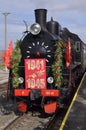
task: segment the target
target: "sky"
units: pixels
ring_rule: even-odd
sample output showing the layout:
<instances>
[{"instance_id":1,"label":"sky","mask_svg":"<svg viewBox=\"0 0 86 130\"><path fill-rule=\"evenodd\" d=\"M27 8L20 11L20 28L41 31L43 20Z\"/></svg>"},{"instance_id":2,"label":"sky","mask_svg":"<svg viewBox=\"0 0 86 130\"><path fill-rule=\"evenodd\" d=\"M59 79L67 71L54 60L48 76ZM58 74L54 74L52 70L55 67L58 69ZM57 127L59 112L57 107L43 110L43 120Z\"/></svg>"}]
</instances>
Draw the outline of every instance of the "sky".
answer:
<instances>
[{"instance_id":1,"label":"sky","mask_svg":"<svg viewBox=\"0 0 86 130\"><path fill-rule=\"evenodd\" d=\"M6 47L8 47L8 45L12 40L13 44L23 36L24 32L26 29L24 21L26 22L28 26L32 26L31 25L36 22L35 21L34 10L42 8L47 9L47 21L50 21L51 17L60 24L63 28L65 27L69 29L69 31L70 31L78 35L85 44L86 42L86 0L0 0L0 50L4 50L5 48L5 15L4 17L3 13L10 13L6 18L7 31L6 36L7 34L6 43Z\"/></svg>"}]
</instances>

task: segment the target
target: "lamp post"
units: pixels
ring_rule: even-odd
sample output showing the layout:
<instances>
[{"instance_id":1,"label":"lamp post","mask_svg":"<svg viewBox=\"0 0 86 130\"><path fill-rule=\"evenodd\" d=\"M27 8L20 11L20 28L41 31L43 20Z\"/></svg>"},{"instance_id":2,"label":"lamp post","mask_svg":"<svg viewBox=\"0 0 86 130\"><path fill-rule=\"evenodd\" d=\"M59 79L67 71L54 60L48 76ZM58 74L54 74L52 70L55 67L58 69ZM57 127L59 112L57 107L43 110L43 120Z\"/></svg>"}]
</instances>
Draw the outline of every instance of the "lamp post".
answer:
<instances>
[{"instance_id":1,"label":"lamp post","mask_svg":"<svg viewBox=\"0 0 86 130\"><path fill-rule=\"evenodd\" d=\"M5 16L5 49L6 51L7 39L7 16L11 13L6 12L5 13L1 13Z\"/></svg>"}]
</instances>

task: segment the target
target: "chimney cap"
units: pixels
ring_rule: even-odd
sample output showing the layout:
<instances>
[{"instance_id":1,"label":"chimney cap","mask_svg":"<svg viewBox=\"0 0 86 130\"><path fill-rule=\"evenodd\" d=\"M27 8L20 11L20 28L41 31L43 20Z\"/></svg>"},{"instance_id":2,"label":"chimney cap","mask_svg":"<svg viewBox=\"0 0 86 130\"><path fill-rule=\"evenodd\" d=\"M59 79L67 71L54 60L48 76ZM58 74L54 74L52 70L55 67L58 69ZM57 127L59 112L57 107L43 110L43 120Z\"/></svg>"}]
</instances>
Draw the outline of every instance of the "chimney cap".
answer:
<instances>
[{"instance_id":1,"label":"chimney cap","mask_svg":"<svg viewBox=\"0 0 86 130\"><path fill-rule=\"evenodd\" d=\"M43 11L41 10L45 11L43 10L47 11L47 9L41 8L37 9L34 10L36 11Z\"/></svg>"}]
</instances>

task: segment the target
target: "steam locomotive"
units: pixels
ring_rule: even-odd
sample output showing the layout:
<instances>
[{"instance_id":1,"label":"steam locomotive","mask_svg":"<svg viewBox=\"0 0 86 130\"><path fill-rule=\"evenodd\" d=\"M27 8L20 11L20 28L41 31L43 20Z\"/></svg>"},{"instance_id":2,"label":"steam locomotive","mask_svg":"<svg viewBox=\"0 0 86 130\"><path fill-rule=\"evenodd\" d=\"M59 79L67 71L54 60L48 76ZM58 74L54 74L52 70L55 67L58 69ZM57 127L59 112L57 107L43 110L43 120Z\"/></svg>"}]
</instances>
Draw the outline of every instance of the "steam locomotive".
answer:
<instances>
[{"instance_id":1,"label":"steam locomotive","mask_svg":"<svg viewBox=\"0 0 86 130\"><path fill-rule=\"evenodd\" d=\"M25 35L22 40L17 41L16 46L12 53L11 62L10 72L9 77L9 85L8 90L10 97L14 99L13 100L17 109L21 112L26 112L32 108L33 107L41 107L44 111L44 112L49 114L52 113L56 112L61 105L65 104L73 88L76 87L77 81L82 75L85 71L86 67L86 46L77 35L72 33L66 28L61 28L61 26L58 22L53 20L51 17L51 21L47 22L46 20L47 10L45 9L36 9L35 12L35 20L36 18L35 24L32 24L29 31L26 31Z\"/></svg>"}]
</instances>

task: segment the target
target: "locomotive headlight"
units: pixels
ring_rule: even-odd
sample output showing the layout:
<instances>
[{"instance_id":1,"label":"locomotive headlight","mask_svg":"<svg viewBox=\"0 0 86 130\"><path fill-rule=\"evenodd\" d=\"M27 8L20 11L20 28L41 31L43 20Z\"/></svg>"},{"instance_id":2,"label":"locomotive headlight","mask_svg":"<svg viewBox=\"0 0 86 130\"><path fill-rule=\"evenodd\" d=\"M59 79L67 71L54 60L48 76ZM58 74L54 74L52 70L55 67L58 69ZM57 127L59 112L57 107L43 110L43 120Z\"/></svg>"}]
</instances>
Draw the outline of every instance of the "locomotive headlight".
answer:
<instances>
[{"instance_id":1,"label":"locomotive headlight","mask_svg":"<svg viewBox=\"0 0 86 130\"><path fill-rule=\"evenodd\" d=\"M33 24L32 24L30 28L30 32L34 35L35 35L39 34L41 30L41 26L37 23Z\"/></svg>"},{"instance_id":2,"label":"locomotive headlight","mask_svg":"<svg viewBox=\"0 0 86 130\"><path fill-rule=\"evenodd\" d=\"M22 84L24 81L23 77L19 77L18 79L20 84Z\"/></svg>"},{"instance_id":3,"label":"locomotive headlight","mask_svg":"<svg viewBox=\"0 0 86 130\"><path fill-rule=\"evenodd\" d=\"M48 83L52 84L54 81L53 77L48 77L47 80Z\"/></svg>"}]
</instances>

